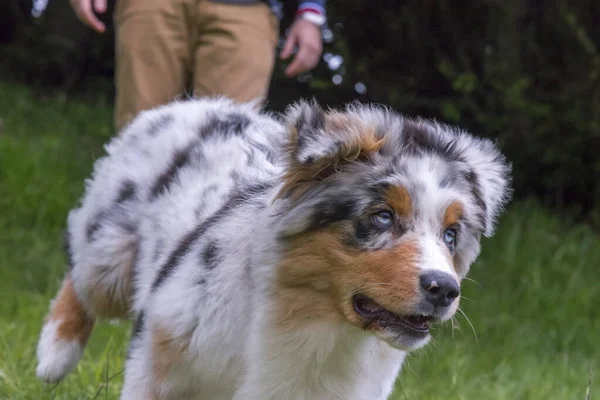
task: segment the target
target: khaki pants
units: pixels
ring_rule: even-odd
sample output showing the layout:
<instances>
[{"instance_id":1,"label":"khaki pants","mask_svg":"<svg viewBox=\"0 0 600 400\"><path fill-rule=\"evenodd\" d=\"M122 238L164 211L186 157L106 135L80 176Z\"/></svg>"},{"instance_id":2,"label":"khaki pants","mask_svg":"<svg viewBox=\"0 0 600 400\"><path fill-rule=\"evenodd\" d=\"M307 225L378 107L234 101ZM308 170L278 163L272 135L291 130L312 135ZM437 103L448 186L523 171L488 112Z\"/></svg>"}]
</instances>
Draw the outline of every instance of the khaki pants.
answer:
<instances>
[{"instance_id":1,"label":"khaki pants","mask_svg":"<svg viewBox=\"0 0 600 400\"><path fill-rule=\"evenodd\" d=\"M266 96L275 60L275 48L278 35L278 21L264 2L248 5L237 5L223 4L209 0L117 0L114 17L116 33L116 96L115 125L118 130L133 119L138 112L163 104L189 93L190 88L195 96L212 95L224 95L240 101L248 101L259 97Z\"/></svg>"}]
</instances>

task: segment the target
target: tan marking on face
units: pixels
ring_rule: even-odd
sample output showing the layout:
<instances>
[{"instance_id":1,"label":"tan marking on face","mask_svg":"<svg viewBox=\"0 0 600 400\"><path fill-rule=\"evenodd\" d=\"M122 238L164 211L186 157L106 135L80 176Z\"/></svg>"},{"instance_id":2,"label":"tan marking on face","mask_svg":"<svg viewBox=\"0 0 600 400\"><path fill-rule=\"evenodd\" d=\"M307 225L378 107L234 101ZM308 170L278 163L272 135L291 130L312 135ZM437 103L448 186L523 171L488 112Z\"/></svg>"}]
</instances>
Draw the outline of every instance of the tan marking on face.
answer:
<instances>
[{"instance_id":1,"label":"tan marking on face","mask_svg":"<svg viewBox=\"0 0 600 400\"><path fill-rule=\"evenodd\" d=\"M94 319L90 318L77 296L70 276L67 276L57 297L54 302L48 319L61 321L57 331L57 338L69 341L77 341L83 346L87 341L91 333L94 323Z\"/></svg>"},{"instance_id":2,"label":"tan marking on face","mask_svg":"<svg viewBox=\"0 0 600 400\"><path fill-rule=\"evenodd\" d=\"M419 257L419 248L415 240L407 239L394 248L365 252L348 247L341 242L339 232L331 227L301 235L291 240L280 264L276 291L277 301L276 321L278 326L287 329L294 329L314 321L327 321L334 322L346 320L358 326L362 326L362 320L353 309L352 296L357 293L363 293L391 311L399 313L409 313L419 300L418 282L419 278L419 270L417 264Z\"/></svg>"},{"instance_id":3,"label":"tan marking on face","mask_svg":"<svg viewBox=\"0 0 600 400\"><path fill-rule=\"evenodd\" d=\"M181 365L187 348L189 344L189 338L174 338L171 333L161 326L152 326L152 366L153 376L159 383L167 381L169 375L175 366Z\"/></svg>"},{"instance_id":4,"label":"tan marking on face","mask_svg":"<svg viewBox=\"0 0 600 400\"><path fill-rule=\"evenodd\" d=\"M397 246L393 248L360 253L356 260L356 268L352 273L356 275L356 283L365 282L365 289L363 293L390 311L400 314L405 314L410 312L419 300L419 292L418 288L420 271L417 265L419 258L420 251L417 241L409 239L403 241Z\"/></svg>"},{"instance_id":5,"label":"tan marking on face","mask_svg":"<svg viewBox=\"0 0 600 400\"><path fill-rule=\"evenodd\" d=\"M395 213L404 218L409 218L412 214L412 202L411 197L407 189L401 186L392 186L386 190L386 194L385 195L387 203L394 209Z\"/></svg>"},{"instance_id":6,"label":"tan marking on face","mask_svg":"<svg viewBox=\"0 0 600 400\"><path fill-rule=\"evenodd\" d=\"M335 140L343 143L335 154L328 155L309 164L303 164L293 161L283 178L284 184L276 198L289 196L294 201L320 181L337 172L342 170L344 165L350 163L358 161L365 161L383 147L384 140L377 138L374 129L369 129L358 119L345 114L336 112L328 114L325 119L325 134L332 136ZM291 147L287 150L291 155L295 154L298 132L293 127L290 131Z\"/></svg>"},{"instance_id":7,"label":"tan marking on face","mask_svg":"<svg viewBox=\"0 0 600 400\"><path fill-rule=\"evenodd\" d=\"M455 201L448 206L445 211L443 219L443 228L447 228L457 223L462 217L464 213L463 205L459 202Z\"/></svg>"}]
</instances>

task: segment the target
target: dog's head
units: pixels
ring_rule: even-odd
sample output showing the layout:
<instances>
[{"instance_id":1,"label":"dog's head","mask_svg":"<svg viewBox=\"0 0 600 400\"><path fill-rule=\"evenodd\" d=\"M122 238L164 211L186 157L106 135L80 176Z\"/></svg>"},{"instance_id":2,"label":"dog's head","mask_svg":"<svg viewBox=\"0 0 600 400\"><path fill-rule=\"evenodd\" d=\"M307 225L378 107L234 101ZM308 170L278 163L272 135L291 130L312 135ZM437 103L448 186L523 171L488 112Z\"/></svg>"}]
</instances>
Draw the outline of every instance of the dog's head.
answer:
<instances>
[{"instance_id":1,"label":"dog's head","mask_svg":"<svg viewBox=\"0 0 600 400\"><path fill-rule=\"evenodd\" d=\"M287 205L279 233L285 247L280 276L281 287L302 289L303 296L311 297L316 314L333 313L352 324L370 331L396 348L411 350L424 345L429 339L428 323L450 319L458 308L461 282L480 251L479 237L492 235L495 219L508 198L509 166L491 141L474 137L462 131L430 121L408 119L386 109L354 105L343 111L324 111L315 103L302 102L290 108L287 115L290 137L287 168L279 198Z\"/></svg>"}]
</instances>

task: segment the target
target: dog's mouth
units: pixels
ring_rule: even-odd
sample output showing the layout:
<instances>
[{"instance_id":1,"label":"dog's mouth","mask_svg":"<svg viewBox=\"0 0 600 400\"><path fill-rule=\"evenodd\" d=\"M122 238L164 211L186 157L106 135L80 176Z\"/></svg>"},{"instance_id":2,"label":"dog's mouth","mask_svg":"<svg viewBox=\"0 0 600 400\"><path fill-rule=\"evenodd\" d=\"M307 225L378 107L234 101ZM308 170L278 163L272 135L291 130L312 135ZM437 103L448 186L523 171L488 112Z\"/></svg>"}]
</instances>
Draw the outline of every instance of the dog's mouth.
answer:
<instances>
[{"instance_id":1,"label":"dog's mouth","mask_svg":"<svg viewBox=\"0 0 600 400\"><path fill-rule=\"evenodd\" d=\"M366 328L376 325L381 328L390 328L396 330L401 329L419 335L427 335L429 332L429 322L436 322L436 318L430 315L420 314L398 315L386 309L373 300L360 294L353 297L353 303L354 309L359 316L364 320L364 324Z\"/></svg>"}]
</instances>

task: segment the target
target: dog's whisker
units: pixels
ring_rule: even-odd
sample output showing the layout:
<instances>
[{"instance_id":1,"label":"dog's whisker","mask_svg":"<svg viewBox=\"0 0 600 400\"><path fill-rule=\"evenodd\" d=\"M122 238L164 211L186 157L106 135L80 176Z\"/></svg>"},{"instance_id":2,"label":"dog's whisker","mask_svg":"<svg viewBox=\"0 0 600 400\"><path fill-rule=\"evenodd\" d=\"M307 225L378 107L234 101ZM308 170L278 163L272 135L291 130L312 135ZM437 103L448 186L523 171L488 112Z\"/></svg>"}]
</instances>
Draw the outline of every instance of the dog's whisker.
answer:
<instances>
[{"instance_id":1,"label":"dog's whisker","mask_svg":"<svg viewBox=\"0 0 600 400\"><path fill-rule=\"evenodd\" d=\"M478 340L478 337L475 329L473 325L468 317L464 311L459 307L457 311L463 316L470 326L475 336L475 339Z\"/></svg>"},{"instance_id":2,"label":"dog's whisker","mask_svg":"<svg viewBox=\"0 0 600 400\"><path fill-rule=\"evenodd\" d=\"M482 287L482 285L477 281L469 277L465 277L462 279L469 281L470 281L476 284L477 286Z\"/></svg>"}]
</instances>

